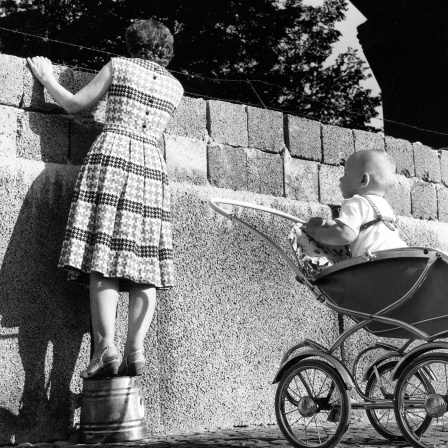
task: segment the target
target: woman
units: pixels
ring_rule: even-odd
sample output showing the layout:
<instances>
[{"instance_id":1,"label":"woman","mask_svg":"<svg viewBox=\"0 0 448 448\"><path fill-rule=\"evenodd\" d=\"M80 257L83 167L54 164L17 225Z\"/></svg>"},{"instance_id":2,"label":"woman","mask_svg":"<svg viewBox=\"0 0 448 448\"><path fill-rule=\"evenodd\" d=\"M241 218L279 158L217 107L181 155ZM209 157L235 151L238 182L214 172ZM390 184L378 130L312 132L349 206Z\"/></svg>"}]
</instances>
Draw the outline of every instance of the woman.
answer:
<instances>
[{"instance_id":1,"label":"woman","mask_svg":"<svg viewBox=\"0 0 448 448\"><path fill-rule=\"evenodd\" d=\"M173 287L172 242L170 216L170 197L165 163L157 143L183 95L183 86L165 69L173 55L173 36L165 26L156 20L138 20L126 30L125 39L131 58L112 58L88 85L75 94L70 93L57 82L53 75L51 61L42 57L28 58L28 62L34 74L55 100L69 113L75 113L89 107L108 93L105 127L90 149L81 167L76 185L58 267L69 270L69 279L90 285L90 301L94 343L94 352L89 366L80 373L82 378L98 378L116 375L141 375L145 364L143 343L152 320L156 302L156 289L164 289ZM129 315L127 339L121 364L118 352L114 344L116 311L119 293L123 290L129 290Z\"/></svg>"}]
</instances>

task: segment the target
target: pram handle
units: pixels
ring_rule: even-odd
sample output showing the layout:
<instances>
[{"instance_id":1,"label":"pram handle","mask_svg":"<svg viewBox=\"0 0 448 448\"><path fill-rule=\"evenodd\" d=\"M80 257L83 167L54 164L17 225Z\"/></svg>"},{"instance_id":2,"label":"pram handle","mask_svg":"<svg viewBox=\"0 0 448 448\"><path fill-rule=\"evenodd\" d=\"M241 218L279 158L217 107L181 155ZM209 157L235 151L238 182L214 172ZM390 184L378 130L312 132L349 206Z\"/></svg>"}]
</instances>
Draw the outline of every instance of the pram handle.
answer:
<instances>
[{"instance_id":1,"label":"pram handle","mask_svg":"<svg viewBox=\"0 0 448 448\"><path fill-rule=\"evenodd\" d=\"M218 203L223 204L233 205L241 207L254 209L260 211L267 212L281 217L297 223L304 223L306 222L294 216L272 208L261 206L256 204L233 200L220 198L210 198L208 202L210 207L215 211L241 226L262 240L276 251L280 256L300 278L302 283L306 283L309 288L314 292L314 287L308 281L300 269L291 259L286 253L286 252L267 236L256 229L252 226L232 214L227 212L216 204Z\"/></svg>"},{"instance_id":2,"label":"pram handle","mask_svg":"<svg viewBox=\"0 0 448 448\"><path fill-rule=\"evenodd\" d=\"M305 224L306 222L294 216L269 207L261 206L257 204L249 203L241 201L219 198L209 198L209 204L212 209L221 214L227 218L232 220L233 215L227 212L223 209L217 205L217 203L224 204L233 205L253 209L270 213L290 220L294 222L299 223Z\"/></svg>"}]
</instances>

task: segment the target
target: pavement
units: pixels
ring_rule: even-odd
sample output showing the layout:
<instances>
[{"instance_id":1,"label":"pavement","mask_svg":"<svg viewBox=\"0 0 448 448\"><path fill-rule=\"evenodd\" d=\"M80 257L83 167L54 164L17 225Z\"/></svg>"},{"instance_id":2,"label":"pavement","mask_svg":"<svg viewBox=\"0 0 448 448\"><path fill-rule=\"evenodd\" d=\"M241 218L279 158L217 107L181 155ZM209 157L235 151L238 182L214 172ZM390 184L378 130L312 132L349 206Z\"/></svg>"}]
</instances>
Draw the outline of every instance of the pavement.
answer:
<instances>
[{"instance_id":1,"label":"pavement","mask_svg":"<svg viewBox=\"0 0 448 448\"><path fill-rule=\"evenodd\" d=\"M158 435L141 441L91 445L76 444L76 436L68 441L63 441L52 443L40 443L34 444L26 443L14 446L22 448L30 447L47 448L85 448L103 446L110 448L120 447L135 448L167 448L171 447L194 448L242 448L246 447L257 448L273 447L278 448L291 448L276 425L271 426L253 426L193 433L162 436ZM408 444L388 441L381 437L371 426L364 422L351 425L338 446L342 448L347 447L392 447L411 446Z\"/></svg>"}]
</instances>

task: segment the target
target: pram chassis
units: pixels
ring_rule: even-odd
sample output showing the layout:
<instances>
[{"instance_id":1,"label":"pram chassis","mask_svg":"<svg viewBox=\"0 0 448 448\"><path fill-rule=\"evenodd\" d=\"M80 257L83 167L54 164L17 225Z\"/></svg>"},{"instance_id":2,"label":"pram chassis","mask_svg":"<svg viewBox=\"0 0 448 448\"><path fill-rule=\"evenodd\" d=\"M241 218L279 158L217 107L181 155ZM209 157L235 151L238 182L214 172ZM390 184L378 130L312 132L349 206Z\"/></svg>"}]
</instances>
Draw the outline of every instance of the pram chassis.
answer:
<instances>
[{"instance_id":1,"label":"pram chassis","mask_svg":"<svg viewBox=\"0 0 448 448\"><path fill-rule=\"evenodd\" d=\"M240 201L224 199L210 199L209 204L212 209L249 231L274 249L293 271L298 282L306 286L318 300L337 313L351 317L356 323L341 334L329 349L308 339L288 349L283 357L273 383L279 383L276 396L276 415L281 430L292 445L302 448L309 447L326 448L336 446L349 426L351 409L364 409L374 428L384 437L393 441L406 440L417 448L448 444L448 431L445 427L444 415L448 406L448 354L440 351L448 349L448 343L434 340L448 336L448 330L430 335L410 324L384 315L410 299L426 278L433 265L442 256L438 251L428 255L427 265L411 289L398 300L374 314L351 310L337 305L302 270L299 264L294 262L283 249L271 239L243 220L221 208L218 204L225 204L269 213L296 223L305 223L299 218L279 210ZM374 322L400 328L412 335L401 347L379 342L361 351L354 360L351 371L334 354L347 338ZM300 435L294 435L291 424L287 422L284 409L287 404L298 409L299 420L308 418L317 429L317 414L328 415L328 422L335 424L333 431L325 432L325 423L319 422L324 430L317 434L305 426ZM303 380L309 371L316 373L331 384L331 391L340 398L338 402L330 404L326 397L313 396L308 380ZM357 368L362 357L373 349L387 352L379 357L366 369L360 382L367 382L366 388L362 390L357 380ZM288 392L292 379L300 383L304 393L298 401ZM375 410L386 410L390 413L393 408L396 422L389 426L389 413L386 424L375 414ZM443 365L446 385L443 393L435 390L434 382ZM419 387L425 392L420 395L411 396L407 391L408 383ZM356 391L364 402L350 402L348 391ZM413 412L421 417L415 426L411 425L409 416ZM434 441L425 435L431 426L436 426ZM415 338L425 343L406 352ZM443 423L443 443L437 432L440 418ZM396 381L398 389L385 385L386 379L391 383ZM373 389L381 391L382 397L373 396Z\"/></svg>"}]
</instances>

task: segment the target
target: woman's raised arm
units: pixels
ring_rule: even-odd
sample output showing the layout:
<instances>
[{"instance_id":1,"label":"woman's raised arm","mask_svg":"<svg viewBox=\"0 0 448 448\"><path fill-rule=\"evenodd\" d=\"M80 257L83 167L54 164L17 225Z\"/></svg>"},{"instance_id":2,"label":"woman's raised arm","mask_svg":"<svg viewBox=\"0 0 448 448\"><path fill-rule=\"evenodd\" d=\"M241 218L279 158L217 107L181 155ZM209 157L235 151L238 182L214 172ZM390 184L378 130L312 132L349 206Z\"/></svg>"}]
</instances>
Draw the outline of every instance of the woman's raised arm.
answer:
<instances>
[{"instance_id":1,"label":"woman's raised arm","mask_svg":"<svg viewBox=\"0 0 448 448\"><path fill-rule=\"evenodd\" d=\"M58 83L53 74L53 70L51 61L44 57L35 57L26 59L36 78L42 83L55 101L69 113L76 113L86 108L100 100L108 90L112 81L112 62L107 63L90 83L74 94L68 91Z\"/></svg>"}]
</instances>

